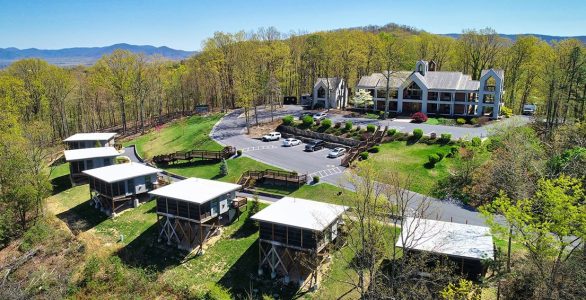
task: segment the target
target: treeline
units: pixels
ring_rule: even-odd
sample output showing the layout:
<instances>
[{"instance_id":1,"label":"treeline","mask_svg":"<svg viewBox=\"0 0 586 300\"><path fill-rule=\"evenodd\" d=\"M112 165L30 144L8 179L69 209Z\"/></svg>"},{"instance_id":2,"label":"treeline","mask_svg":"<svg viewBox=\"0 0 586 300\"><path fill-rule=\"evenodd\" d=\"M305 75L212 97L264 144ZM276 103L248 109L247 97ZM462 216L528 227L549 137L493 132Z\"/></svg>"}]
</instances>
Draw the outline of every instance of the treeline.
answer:
<instances>
[{"instance_id":1,"label":"treeline","mask_svg":"<svg viewBox=\"0 0 586 300\"><path fill-rule=\"evenodd\" d=\"M500 68L505 70L506 85L505 104L519 114L524 103L538 103L540 112L551 126L567 121L584 118L586 86L586 56L583 43L577 40L566 40L550 45L534 37L521 37L515 42L499 37L495 30L487 29L466 31L459 40L398 26L386 26L305 34L283 34L271 27L248 33L240 32L234 34L218 32L204 42L202 51L196 56L181 62L171 62L158 58L150 58L124 51L117 51L100 59L94 66L65 69L50 65L38 59L27 59L16 62L0 73L0 80L8 83L9 89L0 90L22 104L18 114L21 121L41 120L50 124L53 139L57 140L79 131L91 131L120 126L124 133L129 126L144 129L146 120L172 113L192 112L197 104L209 105L212 109L222 109L281 103L282 96L298 96L312 91L312 87L318 77L343 77L352 88L363 75L386 70L412 70L417 59L434 60L441 71L458 70L478 79L483 68Z\"/></svg>"}]
</instances>

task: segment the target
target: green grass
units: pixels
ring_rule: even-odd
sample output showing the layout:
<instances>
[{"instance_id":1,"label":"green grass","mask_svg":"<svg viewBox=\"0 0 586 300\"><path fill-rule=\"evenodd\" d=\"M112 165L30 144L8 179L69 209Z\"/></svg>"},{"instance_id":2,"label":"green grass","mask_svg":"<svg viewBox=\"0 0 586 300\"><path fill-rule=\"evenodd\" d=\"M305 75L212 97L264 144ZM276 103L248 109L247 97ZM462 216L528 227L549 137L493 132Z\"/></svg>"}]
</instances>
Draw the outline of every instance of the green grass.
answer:
<instances>
[{"instance_id":1,"label":"green grass","mask_svg":"<svg viewBox=\"0 0 586 300\"><path fill-rule=\"evenodd\" d=\"M443 160L436 164L434 168L426 168L425 165L428 160L428 155L440 152L444 154L449 153L450 146L420 144L416 143L408 146L406 142L394 141L396 142L385 143L380 146L380 152L369 156L368 161L373 161L382 168L387 171L396 172L400 175L411 178L409 189L416 192L427 195L432 195L434 190L435 184L440 180L448 176L449 169L454 163L453 159L445 157Z\"/></svg>"},{"instance_id":2,"label":"green grass","mask_svg":"<svg viewBox=\"0 0 586 300\"><path fill-rule=\"evenodd\" d=\"M208 135L215 124L222 116L222 114L216 114L209 116L194 116L167 124L161 129L152 129L146 134L131 140L125 141L122 145L127 146L132 144L136 145L137 152L144 158L149 158L155 155L171 153L179 151L183 151L199 149L208 150L219 150L223 147L211 139Z\"/></svg>"},{"instance_id":3,"label":"green grass","mask_svg":"<svg viewBox=\"0 0 586 300\"><path fill-rule=\"evenodd\" d=\"M52 180L65 175L69 175L69 163L65 163L54 166L50 170L50 178L48 179Z\"/></svg>"},{"instance_id":4,"label":"green grass","mask_svg":"<svg viewBox=\"0 0 586 300\"><path fill-rule=\"evenodd\" d=\"M191 164L175 165L171 165L164 168L167 171L188 177L197 177L235 183L245 171L252 170L256 170L275 169L280 170L279 168L269 165L263 163L247 157L239 157L237 158L226 160L228 167L228 176L220 176L219 172L220 166L220 162L207 162L205 161L195 162Z\"/></svg>"},{"instance_id":5,"label":"green grass","mask_svg":"<svg viewBox=\"0 0 586 300\"><path fill-rule=\"evenodd\" d=\"M425 123L425 124L432 125L444 125L451 126L456 125L456 121L454 119L444 118L439 117L441 118L430 117Z\"/></svg>"}]
</instances>

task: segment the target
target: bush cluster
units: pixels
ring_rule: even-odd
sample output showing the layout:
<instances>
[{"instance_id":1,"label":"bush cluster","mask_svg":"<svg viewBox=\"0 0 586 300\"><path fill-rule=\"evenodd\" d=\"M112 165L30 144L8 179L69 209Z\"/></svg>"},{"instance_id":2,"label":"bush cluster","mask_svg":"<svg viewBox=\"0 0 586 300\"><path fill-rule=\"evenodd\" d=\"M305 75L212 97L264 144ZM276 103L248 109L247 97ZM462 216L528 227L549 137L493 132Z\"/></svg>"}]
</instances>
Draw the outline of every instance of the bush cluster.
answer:
<instances>
[{"instance_id":1,"label":"bush cluster","mask_svg":"<svg viewBox=\"0 0 586 300\"><path fill-rule=\"evenodd\" d=\"M341 122L336 122L334 126L335 129L337 129L341 128Z\"/></svg>"},{"instance_id":2,"label":"bush cluster","mask_svg":"<svg viewBox=\"0 0 586 300\"><path fill-rule=\"evenodd\" d=\"M368 148L368 152L372 153L376 153L380 152L380 146L375 146L371 147L369 150Z\"/></svg>"},{"instance_id":3,"label":"bush cluster","mask_svg":"<svg viewBox=\"0 0 586 300\"><path fill-rule=\"evenodd\" d=\"M308 127L312 125L313 125L314 121L312 117L313 116L307 115L302 118L302 122L304 126Z\"/></svg>"},{"instance_id":4,"label":"bush cluster","mask_svg":"<svg viewBox=\"0 0 586 300\"><path fill-rule=\"evenodd\" d=\"M374 132L376 130L376 126L372 124L368 124L366 128L368 132Z\"/></svg>"},{"instance_id":5,"label":"bush cluster","mask_svg":"<svg viewBox=\"0 0 586 300\"><path fill-rule=\"evenodd\" d=\"M421 112L415 112L411 117L412 121L416 123L422 123L427 121L428 119L427 115L425 113Z\"/></svg>"},{"instance_id":6,"label":"bush cluster","mask_svg":"<svg viewBox=\"0 0 586 300\"><path fill-rule=\"evenodd\" d=\"M395 135L397 131L396 129L389 129L387 132L387 136L391 136L391 137Z\"/></svg>"},{"instance_id":7,"label":"bush cluster","mask_svg":"<svg viewBox=\"0 0 586 300\"><path fill-rule=\"evenodd\" d=\"M332 120L330 119L324 119L320 124L322 125L320 126L326 129L330 128L332 125Z\"/></svg>"},{"instance_id":8,"label":"bush cluster","mask_svg":"<svg viewBox=\"0 0 586 300\"><path fill-rule=\"evenodd\" d=\"M289 126L287 125L292 125L294 120L294 117L292 115L288 115L284 117L283 116L282 122L283 124Z\"/></svg>"},{"instance_id":9,"label":"bush cluster","mask_svg":"<svg viewBox=\"0 0 586 300\"><path fill-rule=\"evenodd\" d=\"M442 133L440 136L440 142L445 143L449 142L451 139L452 135L448 133Z\"/></svg>"},{"instance_id":10,"label":"bush cluster","mask_svg":"<svg viewBox=\"0 0 586 300\"><path fill-rule=\"evenodd\" d=\"M347 131L348 131L352 130L353 126L353 123L350 121L346 121L344 126L344 130Z\"/></svg>"},{"instance_id":11,"label":"bush cluster","mask_svg":"<svg viewBox=\"0 0 586 300\"><path fill-rule=\"evenodd\" d=\"M428 157L428 164L430 167L434 167L436 163L438 163L440 161L440 157L436 154L430 154Z\"/></svg>"},{"instance_id":12,"label":"bush cluster","mask_svg":"<svg viewBox=\"0 0 586 300\"><path fill-rule=\"evenodd\" d=\"M457 118L456 122L457 122L458 125L462 125L466 124L466 120L463 118Z\"/></svg>"},{"instance_id":13,"label":"bush cluster","mask_svg":"<svg viewBox=\"0 0 586 300\"><path fill-rule=\"evenodd\" d=\"M413 130L413 135L414 139L419 140L423 135L423 130L418 128L417 128Z\"/></svg>"},{"instance_id":14,"label":"bush cluster","mask_svg":"<svg viewBox=\"0 0 586 300\"><path fill-rule=\"evenodd\" d=\"M505 106L502 106L500 110L500 114L505 117L508 118L512 116L513 114L512 109Z\"/></svg>"},{"instance_id":15,"label":"bush cluster","mask_svg":"<svg viewBox=\"0 0 586 300\"><path fill-rule=\"evenodd\" d=\"M471 145L475 147L478 147L482 145L482 140L478 137L473 137L471 141Z\"/></svg>"},{"instance_id":16,"label":"bush cluster","mask_svg":"<svg viewBox=\"0 0 586 300\"><path fill-rule=\"evenodd\" d=\"M368 159L369 155L369 153L367 152L363 152L359 154L361 160L365 160Z\"/></svg>"},{"instance_id":17,"label":"bush cluster","mask_svg":"<svg viewBox=\"0 0 586 300\"><path fill-rule=\"evenodd\" d=\"M320 179L320 177L316 175L314 177L313 175L312 181L314 184L319 183Z\"/></svg>"}]
</instances>

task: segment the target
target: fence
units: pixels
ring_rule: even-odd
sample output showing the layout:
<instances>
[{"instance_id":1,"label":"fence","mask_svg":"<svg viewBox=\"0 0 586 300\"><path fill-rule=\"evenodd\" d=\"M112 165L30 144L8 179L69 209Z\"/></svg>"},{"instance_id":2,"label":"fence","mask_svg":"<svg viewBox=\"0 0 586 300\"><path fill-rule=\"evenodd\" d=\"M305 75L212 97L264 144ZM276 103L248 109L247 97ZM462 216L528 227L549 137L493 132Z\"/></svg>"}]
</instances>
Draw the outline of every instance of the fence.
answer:
<instances>
[{"instance_id":1,"label":"fence","mask_svg":"<svg viewBox=\"0 0 586 300\"><path fill-rule=\"evenodd\" d=\"M243 173L238 182L241 185L245 188L249 187L256 183L261 183L266 181L270 181L274 183L281 184L285 184L285 186L293 185L298 187L306 183L307 183L307 175L303 174L299 175L298 173L294 172L274 170L270 169L267 169L263 171L247 171Z\"/></svg>"},{"instance_id":2,"label":"fence","mask_svg":"<svg viewBox=\"0 0 586 300\"><path fill-rule=\"evenodd\" d=\"M167 164L182 160L189 161L196 159L205 160L218 160L227 159L231 157L236 153L236 149L232 146L228 146L219 151L199 150L194 150L186 152L177 152L170 154L165 154L156 156L152 159L154 163L158 164L167 165Z\"/></svg>"}]
</instances>

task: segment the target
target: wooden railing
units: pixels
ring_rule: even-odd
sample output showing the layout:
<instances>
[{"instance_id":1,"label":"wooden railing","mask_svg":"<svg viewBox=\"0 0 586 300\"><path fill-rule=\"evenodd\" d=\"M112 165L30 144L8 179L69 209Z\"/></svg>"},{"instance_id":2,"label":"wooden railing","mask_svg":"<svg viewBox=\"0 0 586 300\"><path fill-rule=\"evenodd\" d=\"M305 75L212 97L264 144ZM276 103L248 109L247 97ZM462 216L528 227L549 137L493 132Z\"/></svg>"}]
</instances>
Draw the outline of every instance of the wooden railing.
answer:
<instances>
[{"instance_id":1,"label":"wooden railing","mask_svg":"<svg viewBox=\"0 0 586 300\"><path fill-rule=\"evenodd\" d=\"M347 155L341 160L341 165L345 167L349 167L352 162L357 159L360 154L361 153L369 149L375 145L381 143L388 129L388 125L382 131L380 125L373 135L366 140L362 142L357 146L351 148Z\"/></svg>"},{"instance_id":2,"label":"wooden railing","mask_svg":"<svg viewBox=\"0 0 586 300\"><path fill-rule=\"evenodd\" d=\"M158 155L152 158L154 163L159 164L165 165L179 161L190 161L195 159L206 160L218 160L227 159L231 157L236 153L236 149L232 146L228 146L219 151L201 150L194 150L186 152L177 152L169 154Z\"/></svg>"},{"instance_id":3,"label":"wooden railing","mask_svg":"<svg viewBox=\"0 0 586 300\"><path fill-rule=\"evenodd\" d=\"M285 183L285 185L293 184L299 186L307 183L307 174L299 174L295 172L267 169L263 171L256 170L244 172L237 183L241 185L245 188L251 187L254 183L261 182L267 180L279 181L280 182Z\"/></svg>"}]
</instances>

